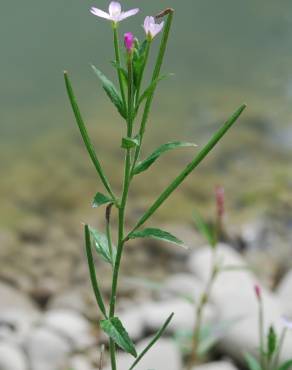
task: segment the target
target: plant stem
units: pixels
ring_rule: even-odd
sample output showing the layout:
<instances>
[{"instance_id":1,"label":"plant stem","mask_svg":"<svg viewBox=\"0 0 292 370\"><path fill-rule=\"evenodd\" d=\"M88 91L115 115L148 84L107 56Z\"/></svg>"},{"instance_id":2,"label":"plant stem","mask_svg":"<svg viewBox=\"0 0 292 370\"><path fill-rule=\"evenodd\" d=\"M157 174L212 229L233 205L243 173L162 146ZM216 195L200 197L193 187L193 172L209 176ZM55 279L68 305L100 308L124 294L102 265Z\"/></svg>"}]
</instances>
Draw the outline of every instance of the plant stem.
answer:
<instances>
[{"instance_id":1,"label":"plant stem","mask_svg":"<svg viewBox=\"0 0 292 370\"><path fill-rule=\"evenodd\" d=\"M260 362L262 369L265 369L265 357L264 338L264 318L263 305L262 296L259 300L259 304L258 309L259 307L259 314L258 312L259 318L259 331L260 349Z\"/></svg>"},{"instance_id":2,"label":"plant stem","mask_svg":"<svg viewBox=\"0 0 292 370\"><path fill-rule=\"evenodd\" d=\"M189 362L188 369L191 370L197 359L198 355L198 348L200 341L200 337L203 317L204 309L206 305L209 301L212 288L219 271L216 261L216 250L212 248L212 267L208 281L205 290L202 294L199 303L196 308L196 321L193 333L191 354Z\"/></svg>"},{"instance_id":3,"label":"plant stem","mask_svg":"<svg viewBox=\"0 0 292 370\"><path fill-rule=\"evenodd\" d=\"M112 29L113 27L114 42L115 56L118 67L120 67L121 60L120 55L119 41L118 34L118 24L113 22ZM120 87L121 95L124 106L126 109L126 102L124 86L123 81L122 73L120 69L120 68L117 69L119 82Z\"/></svg>"},{"instance_id":4,"label":"plant stem","mask_svg":"<svg viewBox=\"0 0 292 370\"><path fill-rule=\"evenodd\" d=\"M274 360L274 364L273 369L278 369L280 360L280 357L282 349L285 339L287 332L287 328L284 328L281 335L279 342L278 349Z\"/></svg>"},{"instance_id":5,"label":"plant stem","mask_svg":"<svg viewBox=\"0 0 292 370\"><path fill-rule=\"evenodd\" d=\"M112 262L112 266L114 266L113 254L112 243L111 233L110 224L111 208L112 210L113 203L110 203L106 208L106 233L109 249L110 257Z\"/></svg>"},{"instance_id":6,"label":"plant stem","mask_svg":"<svg viewBox=\"0 0 292 370\"><path fill-rule=\"evenodd\" d=\"M159 52L154 70L152 77L152 82L156 80L159 76L163 61L169 36L170 31L174 13L172 9L168 16L163 35ZM155 88L149 96L146 102L139 132L140 141L140 145L136 148L134 158L133 165L133 169L139 158L141 146L146 128L146 126L148 119L155 91Z\"/></svg>"},{"instance_id":7,"label":"plant stem","mask_svg":"<svg viewBox=\"0 0 292 370\"><path fill-rule=\"evenodd\" d=\"M118 217L118 245L113 274L109 317L113 318L115 313L116 301L117 290L119 273L120 267L124 244L124 235L125 213L129 189L131 178L131 149L127 149L126 152L125 163L124 176L123 189L121 203L119 208ZM127 135L129 138L132 137L133 115L133 78L132 59L132 55L133 54L129 53L128 58L128 110L127 131ZM115 345L110 343L110 350L111 358L112 370L116 370Z\"/></svg>"},{"instance_id":8,"label":"plant stem","mask_svg":"<svg viewBox=\"0 0 292 370\"><path fill-rule=\"evenodd\" d=\"M215 146L220 140L227 132L237 120L246 107L246 105L242 105L231 117L230 119L226 121L222 127L217 131L206 145L181 173L174 179L171 183L162 193L152 205L139 220L136 225L130 233L134 231L146 222L156 211L165 201L173 192L185 179L202 161Z\"/></svg>"}]
</instances>

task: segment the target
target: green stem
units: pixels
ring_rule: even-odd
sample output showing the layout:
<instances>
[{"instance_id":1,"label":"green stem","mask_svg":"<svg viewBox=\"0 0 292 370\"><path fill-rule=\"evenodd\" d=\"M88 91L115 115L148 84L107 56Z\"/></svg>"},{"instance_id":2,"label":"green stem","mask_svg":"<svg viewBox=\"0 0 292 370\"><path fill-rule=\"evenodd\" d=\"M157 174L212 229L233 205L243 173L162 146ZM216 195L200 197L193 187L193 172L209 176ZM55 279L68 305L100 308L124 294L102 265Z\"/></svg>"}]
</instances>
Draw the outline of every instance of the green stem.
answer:
<instances>
[{"instance_id":1,"label":"green stem","mask_svg":"<svg viewBox=\"0 0 292 370\"><path fill-rule=\"evenodd\" d=\"M106 208L106 234L108 242L110 257L112 262L112 266L114 266L113 254L112 241L111 235L110 222L111 211L113 204L114 203L110 203Z\"/></svg>"},{"instance_id":2,"label":"green stem","mask_svg":"<svg viewBox=\"0 0 292 370\"><path fill-rule=\"evenodd\" d=\"M130 233L134 231L146 222L156 211L165 201L173 192L185 179L202 161L215 146L220 140L227 132L237 120L246 107L246 105L242 105L222 127L215 133L211 139L207 144L180 174L174 180L162 193L153 204L145 213L139 220L134 228Z\"/></svg>"},{"instance_id":3,"label":"green stem","mask_svg":"<svg viewBox=\"0 0 292 370\"><path fill-rule=\"evenodd\" d=\"M112 289L110 303L110 309L109 316L110 318L114 317L116 304L118 280L121 261L124 245L125 244L124 239L125 212L127 201L131 178L131 149L127 149L126 153L125 162L124 178L123 187L122 197L118 215L119 216L118 227L118 242L117 253L114 267L112 283ZM133 116L132 112L133 104L133 78L132 59L132 55L133 54L129 53L128 60L128 105L127 136L132 137ZM112 345L110 347L112 370L116 370L115 347L116 346Z\"/></svg>"},{"instance_id":4,"label":"green stem","mask_svg":"<svg viewBox=\"0 0 292 370\"><path fill-rule=\"evenodd\" d=\"M167 44L173 19L174 12L172 9L168 15L168 16L164 30L163 36L161 42L160 48L156 63L152 77L152 82L156 80L159 76L163 61L165 54ZM141 146L145 132L148 119L154 96L155 88L149 96L146 102L139 132L140 141L140 145L136 149L134 157L133 169L139 158L140 153L141 149Z\"/></svg>"},{"instance_id":5,"label":"green stem","mask_svg":"<svg viewBox=\"0 0 292 370\"><path fill-rule=\"evenodd\" d=\"M113 30L114 40L114 45L116 62L118 66L119 68L121 63L120 52L119 42L118 33L118 24L113 22L112 26ZM125 90L124 87L122 73L120 69L120 68L117 69L119 82L120 87L121 95L124 106L125 108L126 106Z\"/></svg>"},{"instance_id":6,"label":"green stem","mask_svg":"<svg viewBox=\"0 0 292 370\"><path fill-rule=\"evenodd\" d=\"M212 268L205 290L202 295L200 299L199 303L196 309L196 321L195 326L193 331L192 344L191 354L188 366L188 369L191 370L195 364L198 357L198 349L200 342L200 337L203 317L204 311L206 305L209 301L213 285L217 276L219 272L216 261L216 249L212 249Z\"/></svg>"},{"instance_id":7,"label":"green stem","mask_svg":"<svg viewBox=\"0 0 292 370\"><path fill-rule=\"evenodd\" d=\"M262 298L260 298L259 301L259 331L260 349L260 360L261 368L264 369L265 369L265 357L264 338L264 318L263 305Z\"/></svg>"},{"instance_id":8,"label":"green stem","mask_svg":"<svg viewBox=\"0 0 292 370\"><path fill-rule=\"evenodd\" d=\"M285 339L288 329L286 328L284 328L281 335L279 342L277 353L275 357L273 369L278 369L280 360L280 356L281 356L282 349Z\"/></svg>"}]
</instances>

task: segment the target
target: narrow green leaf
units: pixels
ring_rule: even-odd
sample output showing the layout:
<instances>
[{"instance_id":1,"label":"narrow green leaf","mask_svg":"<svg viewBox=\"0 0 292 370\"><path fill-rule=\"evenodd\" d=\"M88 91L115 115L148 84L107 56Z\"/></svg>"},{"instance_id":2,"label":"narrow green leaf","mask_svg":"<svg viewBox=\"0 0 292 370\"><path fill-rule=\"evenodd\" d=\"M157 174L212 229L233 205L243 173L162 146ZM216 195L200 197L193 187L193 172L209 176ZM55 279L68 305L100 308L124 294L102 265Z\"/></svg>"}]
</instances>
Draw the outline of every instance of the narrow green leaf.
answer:
<instances>
[{"instance_id":1,"label":"narrow green leaf","mask_svg":"<svg viewBox=\"0 0 292 370\"><path fill-rule=\"evenodd\" d=\"M97 208L105 204L113 202L113 199L99 192L97 192L93 200L92 206L93 208Z\"/></svg>"},{"instance_id":2,"label":"narrow green leaf","mask_svg":"<svg viewBox=\"0 0 292 370\"><path fill-rule=\"evenodd\" d=\"M144 356L159 339L163 334L168 326L174 315L174 313L172 313L167 319L163 325L156 334L150 342L143 351L139 354L137 358L134 362L129 369L130 370L134 369L134 368L140 361Z\"/></svg>"},{"instance_id":3,"label":"narrow green leaf","mask_svg":"<svg viewBox=\"0 0 292 370\"><path fill-rule=\"evenodd\" d=\"M122 143L121 147L125 149L130 149L138 146L139 144L139 140L137 138L133 138L125 137L126 138L122 138Z\"/></svg>"},{"instance_id":4,"label":"narrow green leaf","mask_svg":"<svg viewBox=\"0 0 292 370\"><path fill-rule=\"evenodd\" d=\"M158 78L151 82L151 83L145 90L140 97L136 107L136 114L137 112L139 107L142 103L145 100L152 94L159 82L170 76L174 75L172 74L166 74Z\"/></svg>"},{"instance_id":5,"label":"narrow green leaf","mask_svg":"<svg viewBox=\"0 0 292 370\"><path fill-rule=\"evenodd\" d=\"M250 370L263 370L260 365L256 358L251 355L246 353L245 355L245 359Z\"/></svg>"},{"instance_id":6,"label":"narrow green leaf","mask_svg":"<svg viewBox=\"0 0 292 370\"><path fill-rule=\"evenodd\" d=\"M76 100L71 83L70 82L69 77L67 72L64 72L64 76L67 93L75 116L76 121L84 143L88 153L93 163L96 170L100 177L102 182L109 193L114 200L115 198L108 180L104 173L100 163L96 155L95 151L91 142L88 134L78 106Z\"/></svg>"},{"instance_id":7,"label":"narrow green leaf","mask_svg":"<svg viewBox=\"0 0 292 370\"><path fill-rule=\"evenodd\" d=\"M288 361L284 363L280 366L278 370L291 370L292 366L292 360L288 360Z\"/></svg>"},{"instance_id":8,"label":"narrow green leaf","mask_svg":"<svg viewBox=\"0 0 292 370\"><path fill-rule=\"evenodd\" d=\"M90 233L88 225L84 225L85 240L86 248L86 252L88 263L90 275L91 282L97 303L99 307L105 318L107 318L106 310L104 304L102 296L99 287L96 276L95 267L91 249L91 244Z\"/></svg>"},{"instance_id":9,"label":"narrow green leaf","mask_svg":"<svg viewBox=\"0 0 292 370\"><path fill-rule=\"evenodd\" d=\"M149 238L156 239L168 242L185 247L184 242L179 239L170 233L166 231L156 228L144 228L146 229L134 231L130 234L129 235L129 239L144 238Z\"/></svg>"},{"instance_id":10,"label":"narrow green leaf","mask_svg":"<svg viewBox=\"0 0 292 370\"><path fill-rule=\"evenodd\" d=\"M93 70L99 79L101 80L103 88L108 96L112 102L116 107L122 117L126 119L126 111L119 93L113 83L98 69L93 65L92 66Z\"/></svg>"},{"instance_id":11,"label":"narrow green leaf","mask_svg":"<svg viewBox=\"0 0 292 370\"><path fill-rule=\"evenodd\" d=\"M161 194L145 213L138 221L133 230L137 229L147 221L157 210L166 200L204 159L208 154L216 145L234 124L242 113L246 107L246 105L242 105L224 124L213 136L205 146L189 164L185 168L170 184Z\"/></svg>"},{"instance_id":12,"label":"narrow green leaf","mask_svg":"<svg viewBox=\"0 0 292 370\"><path fill-rule=\"evenodd\" d=\"M128 334L118 317L114 317L106 320L102 320L100 323L101 329L112 338L117 345L126 352L129 353L135 357L137 357L137 353L135 347Z\"/></svg>"},{"instance_id":13,"label":"narrow green leaf","mask_svg":"<svg viewBox=\"0 0 292 370\"><path fill-rule=\"evenodd\" d=\"M176 141L174 142L169 142L158 147L148 158L143 161L139 162L136 166L133 172L134 176L146 170L164 153L171 150L182 147L196 147L197 145L193 143Z\"/></svg>"},{"instance_id":14,"label":"narrow green leaf","mask_svg":"<svg viewBox=\"0 0 292 370\"><path fill-rule=\"evenodd\" d=\"M216 245L216 240L214 231L207 225L201 215L196 211L194 211L194 219L196 226L198 230L206 239L210 245L211 246L214 248Z\"/></svg>"},{"instance_id":15,"label":"narrow green leaf","mask_svg":"<svg viewBox=\"0 0 292 370\"><path fill-rule=\"evenodd\" d=\"M271 359L273 355L274 354L277 347L277 336L273 326L271 326L269 330L268 337L268 358Z\"/></svg>"},{"instance_id":16,"label":"narrow green leaf","mask_svg":"<svg viewBox=\"0 0 292 370\"><path fill-rule=\"evenodd\" d=\"M104 261L109 263L113 265L115 261L116 253L116 247L112 245L113 258L113 262L112 260L110 251L107 238L106 235L103 234L96 230L96 229L89 227L90 234L91 234L94 241L94 246L97 253L102 257Z\"/></svg>"}]
</instances>

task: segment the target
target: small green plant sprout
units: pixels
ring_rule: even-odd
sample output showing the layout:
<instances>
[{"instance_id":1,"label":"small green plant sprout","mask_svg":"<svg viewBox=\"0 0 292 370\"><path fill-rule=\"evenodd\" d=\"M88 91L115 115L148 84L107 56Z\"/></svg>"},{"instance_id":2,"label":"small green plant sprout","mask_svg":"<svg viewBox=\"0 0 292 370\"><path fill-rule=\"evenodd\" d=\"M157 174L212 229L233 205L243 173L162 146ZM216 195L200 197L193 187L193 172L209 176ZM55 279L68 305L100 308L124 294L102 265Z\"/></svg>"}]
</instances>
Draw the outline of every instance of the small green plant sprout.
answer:
<instances>
[{"instance_id":1,"label":"small green plant sprout","mask_svg":"<svg viewBox=\"0 0 292 370\"><path fill-rule=\"evenodd\" d=\"M276 332L273 325L270 326L267 334L265 334L264 323L264 309L263 302L262 291L259 285L255 285L255 292L258 304L259 338L259 352L258 356L259 360L255 357L249 354L245 354L246 362L250 370L287 370L292 369L292 359L285 362L281 363L280 362L281 353L287 332L290 329L292 329L292 321L285 317L282 317L281 320L283 327L282 334L281 332L280 337Z\"/></svg>"},{"instance_id":2,"label":"small green plant sprout","mask_svg":"<svg viewBox=\"0 0 292 370\"><path fill-rule=\"evenodd\" d=\"M211 335L212 330L203 327L203 319L206 306L209 301L213 285L220 271L220 264L218 263L216 253L218 242L223 231L224 205L225 202L224 197L224 188L218 185L215 189L216 211L215 221L210 225L206 223L200 213L196 211L194 213L194 218L195 224L198 230L207 241L212 250L212 258L211 269L209 277L204 290L195 305L196 315L196 321L193 329L190 353L189 354L188 369L191 369L206 353L216 342L216 338Z\"/></svg>"},{"instance_id":3,"label":"small green plant sprout","mask_svg":"<svg viewBox=\"0 0 292 370\"><path fill-rule=\"evenodd\" d=\"M155 93L159 83L165 77L161 72L174 16L174 10L169 8L162 12L157 17L147 16L144 22L144 36L141 43L132 32L127 32L124 36L122 46L118 30L120 22L137 14L139 9L134 9L123 11L120 2L112 1L109 5L108 13L93 6L90 11L95 16L107 20L111 25L113 33L113 46L115 58L113 66L117 74L118 87L96 67L92 66L93 72L100 81L103 88L119 114L125 126L125 133L121 140L120 147L124 154L124 174L121 182L122 186L121 194L117 194L103 168L91 140L82 117L68 73L64 73L65 83L68 95L79 130L87 151L103 187L105 192L98 189L93 201L93 207L105 207L106 228L104 234L85 223L84 228L85 244L91 282L96 300L101 316L100 327L109 338L109 346L111 366L112 370L117 370L116 352L118 347L134 357L133 364L130 369L134 368L161 336L172 318L173 314L169 315L161 329L157 333L149 344L141 353L137 353L135 345L120 320L116 315L118 292L119 273L124 249L128 241L139 238L153 238L180 245L184 243L169 232L153 227L143 227L146 223L168 198L203 160L239 118L246 106L242 105L218 130L204 147L196 154L194 158L169 184L129 230L125 230L129 193L134 177L140 175L154 164L162 154L174 149L184 147L195 147L193 143L175 141L163 144L145 159L141 159L141 153ZM112 271L112 285L109 304L104 299L101 288L101 280L97 279L93 252L110 266ZM145 83L145 73L153 44L161 33L161 39L150 81ZM117 224L118 236L116 242L112 236L113 225L111 216L112 212L117 212ZM137 122L140 116L142 121Z\"/></svg>"},{"instance_id":4,"label":"small green plant sprout","mask_svg":"<svg viewBox=\"0 0 292 370\"><path fill-rule=\"evenodd\" d=\"M219 274L224 271L241 270L247 269L247 266L236 266L224 265L224 261L221 260L217 254L218 246L221 239L225 234L224 226L225 202L224 188L218 185L215 189L215 198L216 210L214 222L206 223L198 211L194 211L194 218L195 224L198 230L207 241L211 249L211 266L209 275L204 289L201 295L195 304L196 320L192 333L191 345L188 353L189 357L188 362L188 369L192 369L195 364L203 360L211 349L233 325L237 323L242 318L234 318L227 321L209 325L208 326L202 325L206 307L209 302L213 287Z\"/></svg>"}]
</instances>

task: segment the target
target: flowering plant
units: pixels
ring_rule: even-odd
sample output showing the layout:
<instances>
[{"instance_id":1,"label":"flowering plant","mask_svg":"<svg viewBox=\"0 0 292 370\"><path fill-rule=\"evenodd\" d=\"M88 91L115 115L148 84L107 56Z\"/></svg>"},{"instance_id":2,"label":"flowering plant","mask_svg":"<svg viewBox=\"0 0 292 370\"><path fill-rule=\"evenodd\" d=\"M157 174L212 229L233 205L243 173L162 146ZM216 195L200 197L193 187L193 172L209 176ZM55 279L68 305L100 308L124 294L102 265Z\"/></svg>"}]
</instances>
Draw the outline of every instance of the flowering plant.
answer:
<instances>
[{"instance_id":1,"label":"flowering plant","mask_svg":"<svg viewBox=\"0 0 292 370\"><path fill-rule=\"evenodd\" d=\"M262 291L261 287L259 285L255 285L254 289L258 304L259 312L258 311L259 323L259 361L253 356L249 354L246 354L246 361L250 370L287 370L291 369L292 365L292 359L289 360L282 363L280 361L281 354L285 340L286 335L288 330L292 328L292 321L287 318L283 316L280 321L281 321L283 327L282 331L280 335L277 334L273 325L271 325L265 337L264 322L264 305Z\"/></svg>"},{"instance_id":2,"label":"flowering plant","mask_svg":"<svg viewBox=\"0 0 292 370\"><path fill-rule=\"evenodd\" d=\"M173 314L168 317L164 324L144 350L138 354L134 344L120 320L116 315L117 296L120 267L124 248L129 240L140 238L153 238L180 245L184 243L169 232L154 227L141 228L191 172L196 168L236 121L245 108L244 104L229 118L194 158L166 188L154 202L137 221L130 231L125 230L126 209L129 191L133 178L145 171L164 153L173 149L181 147L192 147L196 145L189 143L176 141L163 144L145 159L140 161L141 149L156 88L163 77L161 70L166 50L174 14L174 9L167 9L155 17L147 16L144 21L145 39L141 44L130 31L125 34L124 42L127 57L123 61L118 31L119 22L138 13L140 9L134 9L124 12L120 3L112 1L109 6L108 13L95 7L91 7L91 13L96 16L110 21L113 29L115 58L113 65L116 70L119 84L119 89L96 67L92 66L94 72L101 82L104 90L126 124L125 136L121 140L121 147L125 154L123 184L121 197L117 196L111 186L110 182L101 165L90 139L74 94L72 86L67 72L64 73L66 87L68 95L81 135L90 158L107 193L97 192L92 203L94 207L105 206L106 231L102 233L86 224L84 226L85 244L91 281L97 304L103 317L100 323L100 328L109 336L109 347L112 370L117 370L116 357L116 350L117 346L134 357L135 359L129 370L133 369L164 332L172 318ZM112 287L109 307L107 307L96 274L93 254L93 250L107 263L112 266ZM163 33L151 80L147 87L143 89L144 81L144 72L146 68L153 41L163 29ZM114 208L118 213L118 239L115 247L112 238L111 213ZM139 126L134 125L140 110L142 110L142 118ZM166 21L159 21L165 17Z\"/></svg>"}]
</instances>

